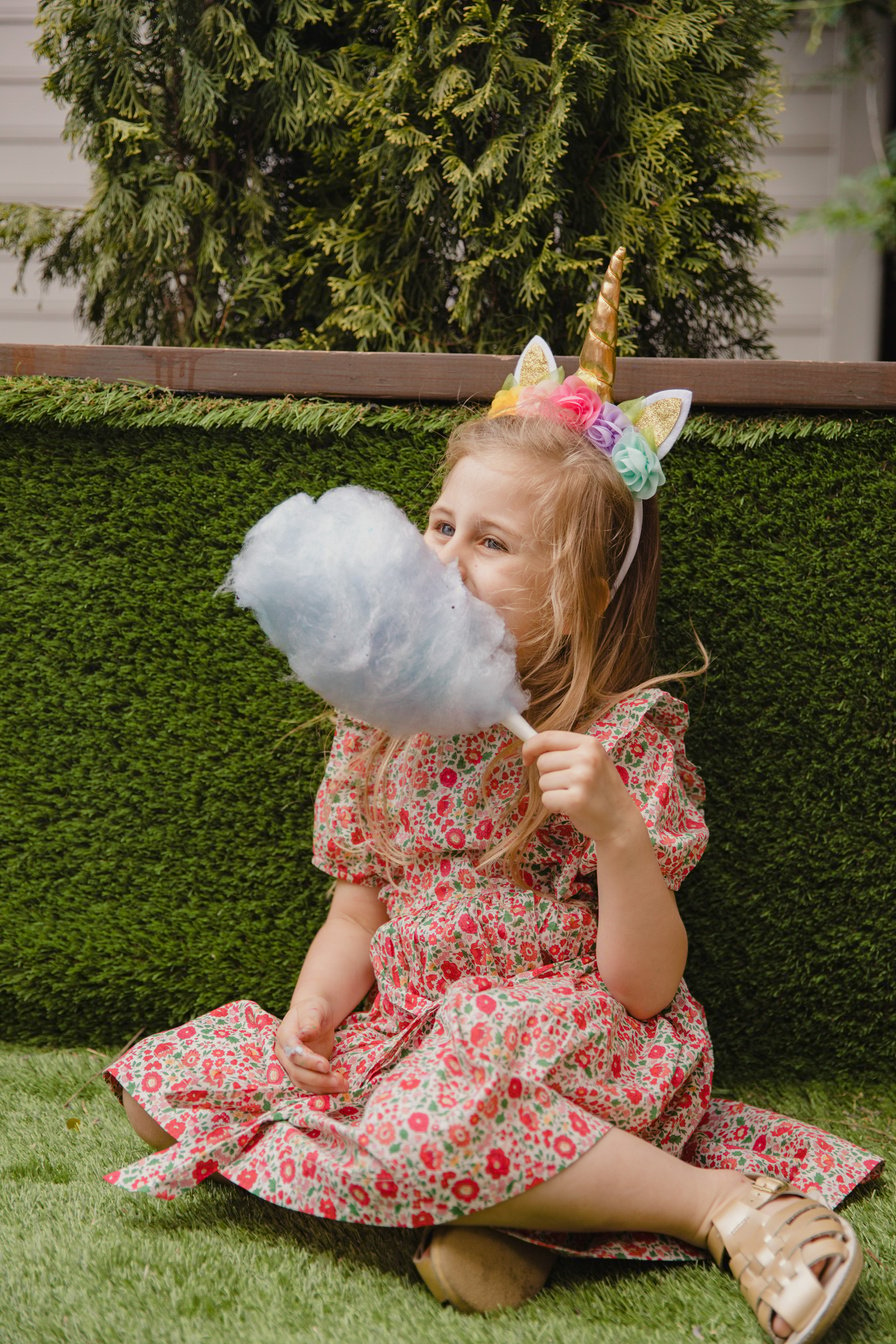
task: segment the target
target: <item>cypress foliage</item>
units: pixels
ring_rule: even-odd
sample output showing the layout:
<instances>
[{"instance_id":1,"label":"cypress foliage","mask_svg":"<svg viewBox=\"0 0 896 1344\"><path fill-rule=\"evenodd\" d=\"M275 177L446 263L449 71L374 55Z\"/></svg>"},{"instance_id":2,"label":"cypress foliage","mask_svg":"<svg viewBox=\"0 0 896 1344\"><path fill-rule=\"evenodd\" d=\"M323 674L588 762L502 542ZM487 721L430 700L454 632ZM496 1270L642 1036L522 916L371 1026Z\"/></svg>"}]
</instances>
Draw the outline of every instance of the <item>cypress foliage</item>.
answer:
<instances>
[{"instance_id":1,"label":"cypress foliage","mask_svg":"<svg viewBox=\"0 0 896 1344\"><path fill-rule=\"evenodd\" d=\"M386 0L378 6L383 28L370 57L365 96L346 88L340 111L349 133L337 142L345 176L354 171L354 197L341 215L315 205L298 217L291 236L297 273L324 277L333 302L317 328L330 345L413 349L517 350L536 328L558 349L577 348L596 275L620 241L630 248L621 328L623 353L708 355L729 352L762 353L767 298L749 275L752 255L774 233L777 217L748 165L767 131L773 68L766 49L784 18L778 4L659 1L646 5L521 1L512 5L428 5Z\"/></svg>"},{"instance_id":2,"label":"cypress foliage","mask_svg":"<svg viewBox=\"0 0 896 1344\"><path fill-rule=\"evenodd\" d=\"M603 0L457 0L447 5L418 0L265 0L41 0L39 52L54 66L48 90L70 109L66 132L93 166L94 193L84 210L63 212L20 204L0 209L0 245L42 260L44 273L82 284L82 316L103 341L359 348L505 351L539 328L557 349L575 348L595 277L617 244L626 243L631 255L621 327L623 353L681 355L762 354L770 298L750 275L755 251L775 236L779 220L752 165L769 131L776 68L769 52L790 11L783 0L661 0L623 5Z\"/></svg>"}]
</instances>

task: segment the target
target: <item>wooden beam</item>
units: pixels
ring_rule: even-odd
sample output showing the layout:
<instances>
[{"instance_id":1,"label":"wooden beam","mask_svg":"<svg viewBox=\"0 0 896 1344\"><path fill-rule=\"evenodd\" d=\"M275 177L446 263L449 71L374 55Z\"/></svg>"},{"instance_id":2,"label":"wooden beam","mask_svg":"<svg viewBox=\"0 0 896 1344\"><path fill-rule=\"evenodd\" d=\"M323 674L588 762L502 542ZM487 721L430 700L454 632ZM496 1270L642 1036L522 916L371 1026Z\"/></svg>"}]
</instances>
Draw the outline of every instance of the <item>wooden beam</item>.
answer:
<instances>
[{"instance_id":1,"label":"wooden beam","mask_svg":"<svg viewBox=\"0 0 896 1344\"><path fill-rule=\"evenodd\" d=\"M136 381L177 391L238 396L311 396L390 401L452 402L488 401L514 367L516 356L469 354L251 350L138 346L0 345L0 376L44 375L54 377L94 379L104 382ZM781 361L622 358L618 362L615 395L619 401L667 388L691 388L696 406L832 409L896 409L896 363L845 363ZM576 370L576 356L565 356L561 361L568 373Z\"/></svg>"}]
</instances>

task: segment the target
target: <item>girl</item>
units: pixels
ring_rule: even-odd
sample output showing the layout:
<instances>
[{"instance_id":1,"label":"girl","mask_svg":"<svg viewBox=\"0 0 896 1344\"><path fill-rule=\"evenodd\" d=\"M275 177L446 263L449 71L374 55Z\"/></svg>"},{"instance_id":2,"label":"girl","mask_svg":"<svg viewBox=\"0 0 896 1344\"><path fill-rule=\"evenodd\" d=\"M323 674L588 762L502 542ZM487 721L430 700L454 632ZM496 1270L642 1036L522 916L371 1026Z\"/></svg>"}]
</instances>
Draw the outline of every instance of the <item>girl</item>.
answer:
<instances>
[{"instance_id":1,"label":"girl","mask_svg":"<svg viewBox=\"0 0 896 1344\"><path fill-rule=\"evenodd\" d=\"M701 784L683 749L687 710L652 679L652 641L659 569L655 489L663 481L659 461L687 415L687 393L659 394L624 411L611 405L612 345L590 334L577 376L564 380L544 343L531 343L488 417L461 425L449 441L443 489L430 514L424 540L446 564L456 562L468 589L501 612L512 635L536 733L521 749L500 726L467 738L390 740L362 724L340 719L316 811L315 863L336 880L328 916L310 948L282 1022L249 1002L231 1003L177 1029L141 1042L108 1070L137 1134L158 1151L107 1180L168 1198L214 1174L288 1208L347 1221L427 1229L414 1263L438 1298L468 1311L518 1303L542 1286L557 1248L594 1256L681 1259L707 1251L734 1274L772 1339L816 1340L841 1310L861 1272L861 1251L850 1226L807 1192L835 1203L880 1165L875 1157L798 1122L711 1098L712 1056L703 1013L684 985L686 936L673 894L706 847ZM614 331L621 255L616 255L591 326Z\"/></svg>"}]
</instances>

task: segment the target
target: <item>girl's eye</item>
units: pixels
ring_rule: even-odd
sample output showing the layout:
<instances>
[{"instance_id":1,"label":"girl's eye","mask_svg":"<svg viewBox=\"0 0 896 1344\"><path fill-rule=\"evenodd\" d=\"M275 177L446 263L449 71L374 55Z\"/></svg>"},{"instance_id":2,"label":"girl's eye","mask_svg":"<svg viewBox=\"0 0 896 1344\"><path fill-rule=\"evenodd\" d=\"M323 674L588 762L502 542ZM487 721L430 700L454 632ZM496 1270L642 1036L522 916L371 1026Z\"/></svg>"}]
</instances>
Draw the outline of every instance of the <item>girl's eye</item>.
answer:
<instances>
[{"instance_id":1,"label":"girl's eye","mask_svg":"<svg viewBox=\"0 0 896 1344\"><path fill-rule=\"evenodd\" d=\"M445 521L435 524L435 529L438 534L445 537L450 537L454 535L454 527L449 523Z\"/></svg>"},{"instance_id":2,"label":"girl's eye","mask_svg":"<svg viewBox=\"0 0 896 1344\"><path fill-rule=\"evenodd\" d=\"M489 537L484 539L484 545L488 548L503 552L507 549L503 544L495 538Z\"/></svg>"}]
</instances>

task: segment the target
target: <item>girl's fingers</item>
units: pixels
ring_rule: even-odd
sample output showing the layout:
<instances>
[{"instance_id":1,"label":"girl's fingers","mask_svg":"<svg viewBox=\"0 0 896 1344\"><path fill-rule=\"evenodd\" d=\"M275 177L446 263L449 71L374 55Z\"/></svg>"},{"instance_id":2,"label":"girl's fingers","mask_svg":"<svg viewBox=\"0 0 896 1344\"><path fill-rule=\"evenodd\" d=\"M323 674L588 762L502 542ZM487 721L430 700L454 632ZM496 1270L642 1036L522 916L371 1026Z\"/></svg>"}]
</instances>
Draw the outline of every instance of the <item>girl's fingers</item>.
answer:
<instances>
[{"instance_id":1,"label":"girl's fingers","mask_svg":"<svg viewBox=\"0 0 896 1344\"><path fill-rule=\"evenodd\" d=\"M529 764L534 760L543 756L546 752L557 751L567 751L573 749L585 741L595 739L589 739L583 735L560 730L552 730L535 735L524 744L522 753L524 761Z\"/></svg>"},{"instance_id":2,"label":"girl's fingers","mask_svg":"<svg viewBox=\"0 0 896 1344\"><path fill-rule=\"evenodd\" d=\"M599 783L588 773L573 769L559 769L541 774L539 778L539 786L543 795L547 792L577 790L587 794Z\"/></svg>"},{"instance_id":3,"label":"girl's fingers","mask_svg":"<svg viewBox=\"0 0 896 1344\"><path fill-rule=\"evenodd\" d=\"M330 1071L330 1063L325 1057L318 1054L305 1044L302 1039L283 1046L284 1052L296 1066L319 1072L326 1073Z\"/></svg>"},{"instance_id":4,"label":"girl's fingers","mask_svg":"<svg viewBox=\"0 0 896 1344\"><path fill-rule=\"evenodd\" d=\"M314 1093L335 1093L348 1091L347 1081L343 1075L332 1071L330 1062L323 1057L316 1054L300 1043L284 1046L278 1042L275 1047L275 1053L286 1071L288 1076L299 1091Z\"/></svg>"},{"instance_id":5,"label":"girl's fingers","mask_svg":"<svg viewBox=\"0 0 896 1344\"><path fill-rule=\"evenodd\" d=\"M543 781L556 777L568 777L578 768L576 760L561 757L551 761L539 762L539 779Z\"/></svg>"},{"instance_id":6,"label":"girl's fingers","mask_svg":"<svg viewBox=\"0 0 896 1344\"><path fill-rule=\"evenodd\" d=\"M610 760L607 754L602 746L593 739L585 738L579 738L574 745L565 748L548 750L538 755L537 764L540 771L548 771L578 761L598 762L602 759Z\"/></svg>"},{"instance_id":7,"label":"girl's fingers","mask_svg":"<svg viewBox=\"0 0 896 1344\"><path fill-rule=\"evenodd\" d=\"M545 808L550 812L559 812L569 816L572 812L577 812L584 802L581 796L567 789L551 789L542 791L541 800Z\"/></svg>"},{"instance_id":8,"label":"girl's fingers","mask_svg":"<svg viewBox=\"0 0 896 1344\"><path fill-rule=\"evenodd\" d=\"M325 1075L301 1067L290 1070L290 1077L299 1091L320 1094L336 1094L348 1091L348 1084L346 1078L342 1075L331 1071Z\"/></svg>"}]
</instances>

